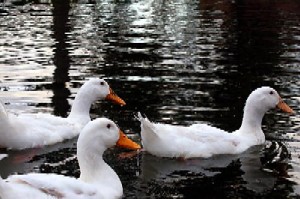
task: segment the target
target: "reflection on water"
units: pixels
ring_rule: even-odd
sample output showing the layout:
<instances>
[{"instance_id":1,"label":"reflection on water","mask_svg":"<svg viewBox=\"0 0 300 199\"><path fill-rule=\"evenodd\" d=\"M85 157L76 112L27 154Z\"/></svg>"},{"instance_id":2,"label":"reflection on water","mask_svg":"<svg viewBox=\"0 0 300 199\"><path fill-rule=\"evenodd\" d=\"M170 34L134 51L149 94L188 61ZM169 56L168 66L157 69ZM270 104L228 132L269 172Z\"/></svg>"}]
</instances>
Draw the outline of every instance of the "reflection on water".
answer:
<instances>
[{"instance_id":1,"label":"reflection on water","mask_svg":"<svg viewBox=\"0 0 300 199\"><path fill-rule=\"evenodd\" d=\"M68 16L70 8L70 1L67 0L62 2L58 0L52 1L53 7L52 13L53 17L53 36L56 42L55 44L54 51L53 63L56 67L53 74L53 84L52 82L54 97L53 95L52 100L54 107L54 114L61 116L67 116L67 112L70 108L68 103L67 98L70 94L70 92L66 87L65 89L65 84L70 80L68 72L70 67L70 60L68 48L71 47L67 40L67 32L70 32L70 27L68 23Z\"/></svg>"},{"instance_id":2,"label":"reflection on water","mask_svg":"<svg viewBox=\"0 0 300 199\"><path fill-rule=\"evenodd\" d=\"M289 196L293 186L296 184L283 178L279 178L274 173L264 171L274 169L275 165L285 167L286 172L288 163L283 161L289 158L283 153L277 154L283 160L272 163L273 167L266 165L266 161L276 161L276 158L269 158L267 151L271 148L253 147L244 153L239 155L225 155L217 156L207 159L194 159L183 161L172 159L157 158L151 155L143 154L141 162L141 173L142 183L149 184L152 191L157 193L161 197L165 198L171 195L182 196L189 198L196 198L200 196L204 198L221 198L225 197L236 198L250 198L271 197L275 195L278 198L285 198ZM276 144L272 142L270 145ZM264 153L260 154L262 150ZM147 194L142 196L147 196Z\"/></svg>"},{"instance_id":3,"label":"reflection on water","mask_svg":"<svg viewBox=\"0 0 300 199\"><path fill-rule=\"evenodd\" d=\"M231 131L236 129L240 126L243 108L246 98L253 89L263 85L268 85L276 88L284 100L298 113L300 84L299 78L300 20L300 4L297 0L281 1L244 0L240 1L174 0L143 0L139 1L85 0L72 1L46 0L29 1L17 0L0 1L0 100L4 102L11 112L48 112L57 115L66 116L76 92L86 78L96 76L105 78L114 89L128 104L122 108L105 102L98 102L92 108L91 113L92 117L106 116L114 120L134 139L139 140L139 124L133 117L139 110L154 121L186 125L201 121ZM117 156L123 151L115 150L108 151L105 157L121 177L124 186L125 198L196 198L200 195L204 198L253 198L270 197L284 198L299 195L300 189L299 130L293 127L299 125L299 116L289 116L273 109L264 117L263 126L267 139L271 141L268 145L257 147L237 156L218 156L207 159L191 160L184 162L153 157L143 152L131 158L121 159ZM0 162L1 174L4 177L14 172L25 173L30 171L63 173L67 175L78 176L78 168L74 156L76 139L45 148L18 152L9 152L10 156Z\"/></svg>"}]
</instances>

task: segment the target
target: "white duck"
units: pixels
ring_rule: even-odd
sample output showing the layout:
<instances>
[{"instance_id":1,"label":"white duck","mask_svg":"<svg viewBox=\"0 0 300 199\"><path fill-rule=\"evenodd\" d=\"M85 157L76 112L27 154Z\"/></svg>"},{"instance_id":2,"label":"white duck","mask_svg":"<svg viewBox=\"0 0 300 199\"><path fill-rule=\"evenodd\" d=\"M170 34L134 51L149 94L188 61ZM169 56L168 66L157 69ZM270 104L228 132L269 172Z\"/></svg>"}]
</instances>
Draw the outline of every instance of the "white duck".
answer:
<instances>
[{"instance_id":1,"label":"white duck","mask_svg":"<svg viewBox=\"0 0 300 199\"><path fill-rule=\"evenodd\" d=\"M84 127L79 136L77 144L77 156L81 174L79 179L56 174L50 174L32 173L21 175L13 175L4 180L0 177L0 199L14 199L18 198L27 199L48 199L52 198L71 199L112 199L121 198L123 194L122 184L116 172L103 160L102 155L106 149L115 145L135 150L141 148L138 144L127 138L127 137L117 126L114 122L106 118L99 118L89 122L85 127Z\"/></svg>"},{"instance_id":2,"label":"white duck","mask_svg":"<svg viewBox=\"0 0 300 199\"><path fill-rule=\"evenodd\" d=\"M245 105L243 118L241 126L239 129L231 133L225 131L205 124L194 124L188 127L166 124L152 123L147 118L143 118L139 112L138 118L141 123L141 137L144 150L145 150L154 155L161 157L177 157L181 158L204 157L206 158L216 154L236 154L241 153L253 145L259 145L265 143L265 136L262 130L261 125L264 114L270 109L277 107L286 112L293 113L293 110L285 103L284 103L279 95L273 88L267 87L262 87L253 91L248 98Z\"/></svg>"},{"instance_id":3,"label":"white duck","mask_svg":"<svg viewBox=\"0 0 300 199\"><path fill-rule=\"evenodd\" d=\"M49 114L38 113L36 114L24 114L16 115L8 113L7 112L1 103L0 104L0 147L5 148L18 150L21 149L39 147L45 145L50 145L62 141L66 139L70 139L78 135L80 131L91 119L89 114L90 108L93 102L99 99L106 99L117 103L121 105L125 105L125 102L114 93L105 80L96 78L92 78L83 84L76 96L71 109L69 116L65 118Z\"/></svg>"}]
</instances>

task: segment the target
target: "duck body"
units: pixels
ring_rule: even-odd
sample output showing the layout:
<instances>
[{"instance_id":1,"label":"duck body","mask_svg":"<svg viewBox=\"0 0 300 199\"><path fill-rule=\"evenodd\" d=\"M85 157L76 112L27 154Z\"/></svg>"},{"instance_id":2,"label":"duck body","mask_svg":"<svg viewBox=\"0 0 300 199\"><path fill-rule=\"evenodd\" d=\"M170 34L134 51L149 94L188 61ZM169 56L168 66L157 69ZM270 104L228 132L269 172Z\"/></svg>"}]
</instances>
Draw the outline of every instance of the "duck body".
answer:
<instances>
[{"instance_id":1,"label":"duck body","mask_svg":"<svg viewBox=\"0 0 300 199\"><path fill-rule=\"evenodd\" d=\"M84 126L84 122L81 123L81 125L75 123L67 118L57 117L49 114L38 114L18 115L9 114L6 120L0 120L1 130L2 134L1 135L0 146L10 149L20 149L31 148L54 144L62 141L66 139L70 139L78 135L80 129Z\"/></svg>"},{"instance_id":2,"label":"duck body","mask_svg":"<svg viewBox=\"0 0 300 199\"><path fill-rule=\"evenodd\" d=\"M38 113L36 114L24 114L16 115L7 112L4 106L0 103L0 123L1 127L0 132L1 139L0 140L0 146L3 148L14 149L18 150L21 149L38 147L46 145L50 145L64 140L73 138L78 135L80 131L91 119L89 113L92 103L99 99L107 99L118 103L124 106L125 102L115 94L112 91L107 82L101 79L93 78L88 81L79 89L72 106L69 116L65 118L49 114Z\"/></svg>"},{"instance_id":3,"label":"duck body","mask_svg":"<svg viewBox=\"0 0 300 199\"><path fill-rule=\"evenodd\" d=\"M261 125L264 114L270 109L278 106L283 110L291 113L293 112L281 99L276 91L269 87L263 87L257 89L251 93L247 100L244 110L243 120L240 128L234 132L230 132L205 124L194 124L190 126L183 126L155 123L151 122L146 118L142 117L140 113L138 115L138 119L141 123L141 133L143 148L150 153L157 156L162 157L186 158L201 157L207 158L219 154L239 154L246 150L251 146L263 144L265 141L265 136L261 128Z\"/></svg>"},{"instance_id":4,"label":"duck body","mask_svg":"<svg viewBox=\"0 0 300 199\"><path fill-rule=\"evenodd\" d=\"M123 194L123 189L121 181L116 173L102 158L104 151L108 148L114 146L117 142L117 145L131 149L139 149L140 146L126 137L118 128L114 122L106 118L98 118L88 123L83 129L79 136L77 144L77 156L81 173L79 178L75 178L56 174L50 174L32 173L21 175L13 175L5 179L0 178L0 199L13 199L17 198L28 199L36 198L41 199L49 199L53 198L68 199L114 199L121 198Z\"/></svg>"},{"instance_id":5,"label":"duck body","mask_svg":"<svg viewBox=\"0 0 300 199\"><path fill-rule=\"evenodd\" d=\"M215 153L215 154L223 152L226 150L231 153L234 151L234 141L230 135L230 134L220 129L209 126L205 124L199 124L186 127L184 126L177 126L168 124L152 123L150 125L150 121L146 122L141 120L142 122L142 128L141 132L143 148L150 153L157 156L162 157L188 158L195 157L209 157Z\"/></svg>"},{"instance_id":6,"label":"duck body","mask_svg":"<svg viewBox=\"0 0 300 199\"><path fill-rule=\"evenodd\" d=\"M84 199L87 195L91 199L104 198L97 190L95 187L83 182L81 182L74 178L60 175L50 174L36 174L33 173L25 175L18 175L12 176L4 181L3 182L3 186L5 190L0 189L1 197L6 199L25 198L37 198L42 199L47 198L51 199L64 198Z\"/></svg>"}]
</instances>

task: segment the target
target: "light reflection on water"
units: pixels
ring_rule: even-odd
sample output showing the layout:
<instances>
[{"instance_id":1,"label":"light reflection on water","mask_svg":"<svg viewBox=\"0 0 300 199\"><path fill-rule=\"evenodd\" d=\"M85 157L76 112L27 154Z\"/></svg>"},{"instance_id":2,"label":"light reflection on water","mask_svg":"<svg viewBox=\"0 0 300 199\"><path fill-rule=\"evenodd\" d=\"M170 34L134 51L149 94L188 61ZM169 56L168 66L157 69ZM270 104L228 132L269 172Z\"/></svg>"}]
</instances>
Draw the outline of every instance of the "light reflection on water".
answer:
<instances>
[{"instance_id":1,"label":"light reflection on water","mask_svg":"<svg viewBox=\"0 0 300 199\"><path fill-rule=\"evenodd\" d=\"M133 116L139 111L146 114L152 121L186 125L201 121L231 131L237 129L241 122L243 106L248 95L254 88L264 85L275 87L287 103L297 112L299 103L296 99L299 94L299 32L300 26L299 3L295 0L286 2L256 1L189 1L185 0L175 1L57 1L4 1L0 11L0 98L12 112L46 112L66 116L76 92L86 78L94 76L106 78L116 93L126 101L127 105L121 108L105 102L98 102L91 109L92 118L104 115L114 120L135 139L139 140L139 125ZM298 116L290 116L275 110L266 115L263 125L267 138L277 144L273 151L263 147L255 148L239 156L222 156L204 160L194 160L182 163L175 160L159 159L143 153L131 159L121 161L117 158L119 151L109 151L105 157L118 172L123 182L125 190L125 198L138 198L182 196L190 197L200 195L204 198L239 198L271 197L279 193L278 198L299 194L299 145L298 130L291 128L299 124ZM76 139L48 148L34 151L37 155L23 164L17 161L20 154L31 154L31 150L20 152L11 152L9 159L0 162L1 173L4 177L12 173L29 171L66 173L74 176L78 175L78 168L68 168L68 164L57 168L47 168L46 163L72 156L75 152ZM286 147L291 154L291 159L285 152ZM276 156L281 154L286 158L281 159ZM215 193L210 190L223 190Z\"/></svg>"}]
</instances>

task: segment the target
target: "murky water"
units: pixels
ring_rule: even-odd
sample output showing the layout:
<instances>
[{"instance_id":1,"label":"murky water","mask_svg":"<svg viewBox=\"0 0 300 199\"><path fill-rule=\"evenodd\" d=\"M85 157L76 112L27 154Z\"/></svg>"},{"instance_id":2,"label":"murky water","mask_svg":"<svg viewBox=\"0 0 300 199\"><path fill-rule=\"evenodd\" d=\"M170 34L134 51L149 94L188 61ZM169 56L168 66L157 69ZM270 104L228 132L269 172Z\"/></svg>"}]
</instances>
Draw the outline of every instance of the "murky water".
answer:
<instances>
[{"instance_id":1,"label":"murky water","mask_svg":"<svg viewBox=\"0 0 300 199\"><path fill-rule=\"evenodd\" d=\"M265 146L257 146L240 155L232 156L217 156L207 159L198 159L181 162L176 160L156 158L143 152L131 158L120 159L119 155L125 151L117 149L110 149L105 156L106 161L116 170L123 182L125 198L277 198L300 197L300 162L299 157L300 145L299 132L294 127L300 125L299 113L300 73L300 2L296 0L281 1L245 0L241 1L197 0L171 0L115 1L111 0L69 1L52 0L22 1L1 0L0 8L0 100L5 103L9 111L17 113L28 112L47 112L66 117L70 108L69 102L87 77L104 77L118 95L128 103L125 107L119 107L107 102L97 102L91 109L92 117L106 116L117 122L130 136L139 141L139 124L133 117L139 111L147 115L149 119L158 122L186 125L201 121L231 131L236 129L240 126L243 108L246 98L252 90L263 85L275 87L283 98L296 112L294 117L275 110L269 112L264 118L263 126L268 142ZM18 152L10 151L10 156L0 162L0 171L3 178L12 173L41 172L54 172L74 176L79 176L77 163L74 157L76 139L49 147Z\"/></svg>"}]
</instances>

